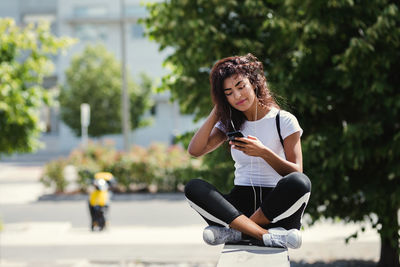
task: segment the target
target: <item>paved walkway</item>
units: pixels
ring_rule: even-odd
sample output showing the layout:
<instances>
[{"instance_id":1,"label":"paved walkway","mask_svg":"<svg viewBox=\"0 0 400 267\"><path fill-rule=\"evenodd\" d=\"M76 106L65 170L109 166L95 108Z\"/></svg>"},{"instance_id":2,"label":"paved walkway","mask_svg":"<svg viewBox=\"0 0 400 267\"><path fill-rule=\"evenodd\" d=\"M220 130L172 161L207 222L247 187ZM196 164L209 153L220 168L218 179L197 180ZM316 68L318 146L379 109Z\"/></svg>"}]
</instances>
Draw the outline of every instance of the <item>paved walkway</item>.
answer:
<instances>
[{"instance_id":1,"label":"paved walkway","mask_svg":"<svg viewBox=\"0 0 400 267\"><path fill-rule=\"evenodd\" d=\"M39 196L49 191L44 188L42 184L38 182L40 176L41 176L43 167L39 165L28 166L24 165L9 163L0 163L0 205L5 204L20 204L32 202L37 200Z\"/></svg>"},{"instance_id":2,"label":"paved walkway","mask_svg":"<svg viewBox=\"0 0 400 267\"><path fill-rule=\"evenodd\" d=\"M149 245L172 246L176 245L187 246L203 246L207 248L201 238L204 225L199 225L172 227L154 227L138 226L132 227L128 226L110 227L110 230L95 234L88 231L88 228L73 228L70 223L50 222L20 222L22 223L6 224L1 239L2 246L13 247L20 247L27 246L31 247L92 246L104 244L108 246L142 246ZM357 229L357 225L349 225L325 223L321 223L303 231L303 247L298 250L290 250L291 260L312 262L320 260L331 261L337 259L354 259L377 260L379 253L379 242L377 234L370 228L357 240L345 245L343 239ZM149 251L146 260L163 260L153 251ZM216 257L223 247L219 246L209 250L210 256ZM175 257L170 255L169 260ZM174 259L180 260L180 257Z\"/></svg>"},{"instance_id":3,"label":"paved walkway","mask_svg":"<svg viewBox=\"0 0 400 267\"><path fill-rule=\"evenodd\" d=\"M18 266L134 266L215 266L219 256L222 246L211 247L204 244L201 237L204 225L191 225L175 227L122 226L109 228L110 230L95 234L90 232L85 228L72 227L70 222L32 222L22 221L17 223L5 224L3 231L0 236L0 265L5 267ZM300 250L289 250L292 266L335 266L333 265L316 265L319 261L328 262L355 259L367 261L377 261L379 257L379 237L375 230L369 228L356 240L345 246L343 239L358 230L359 225L327 222L321 222L303 231L303 245ZM48 192L38 182L42 169L41 165L20 164L9 162L0 162L0 205L9 204L17 205L34 201L40 196ZM110 248L118 252L119 258L104 258L100 261L95 261L97 255L105 255ZM65 259L53 259L50 251L67 248ZM47 261L35 259L35 255L42 253L49 250ZM23 257L19 254L22 248L27 248ZM68 251L73 255L79 255L72 259L67 256Z\"/></svg>"}]
</instances>

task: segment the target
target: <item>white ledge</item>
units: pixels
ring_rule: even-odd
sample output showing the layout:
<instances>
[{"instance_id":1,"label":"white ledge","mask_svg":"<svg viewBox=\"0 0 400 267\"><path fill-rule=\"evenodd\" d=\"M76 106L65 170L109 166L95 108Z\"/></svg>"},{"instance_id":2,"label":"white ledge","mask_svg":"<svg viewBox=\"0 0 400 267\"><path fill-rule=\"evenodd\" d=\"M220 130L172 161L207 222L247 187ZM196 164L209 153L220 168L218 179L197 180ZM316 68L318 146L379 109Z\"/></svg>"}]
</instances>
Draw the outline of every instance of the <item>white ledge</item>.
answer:
<instances>
[{"instance_id":1,"label":"white ledge","mask_svg":"<svg viewBox=\"0 0 400 267\"><path fill-rule=\"evenodd\" d=\"M290 267L290 262L288 252L288 250L283 248L276 248L242 244L234 245L236 244L226 244L223 249L217 265L217 267L233 267L237 266L258 267L265 267L269 266L274 267Z\"/></svg>"}]
</instances>

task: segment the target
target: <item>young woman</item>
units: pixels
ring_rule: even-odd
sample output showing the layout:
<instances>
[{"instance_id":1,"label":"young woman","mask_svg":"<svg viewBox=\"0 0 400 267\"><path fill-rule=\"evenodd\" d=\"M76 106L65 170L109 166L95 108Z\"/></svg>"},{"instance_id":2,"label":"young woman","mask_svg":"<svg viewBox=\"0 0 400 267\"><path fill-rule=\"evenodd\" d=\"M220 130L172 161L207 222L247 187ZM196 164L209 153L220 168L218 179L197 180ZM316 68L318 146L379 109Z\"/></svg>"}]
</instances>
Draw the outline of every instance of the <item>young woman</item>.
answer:
<instances>
[{"instance_id":1,"label":"young woman","mask_svg":"<svg viewBox=\"0 0 400 267\"><path fill-rule=\"evenodd\" d=\"M212 69L210 76L211 94L215 106L206 120L191 140L188 151L192 156L199 157L214 150L227 140L227 133L240 130L244 137L235 137L230 141L232 158L235 162L235 175L234 186L230 193L225 195L221 193L212 185L202 179L194 179L188 182L185 188L185 193L190 205L210 224L203 232L203 240L212 246L228 242L238 242L247 235L262 241L266 246L300 248L302 239L300 233L301 219L311 191L311 183L307 176L302 173L301 129L296 118L288 112L279 109L267 86L262 63L249 53L245 56L228 57L217 62Z\"/></svg>"}]
</instances>

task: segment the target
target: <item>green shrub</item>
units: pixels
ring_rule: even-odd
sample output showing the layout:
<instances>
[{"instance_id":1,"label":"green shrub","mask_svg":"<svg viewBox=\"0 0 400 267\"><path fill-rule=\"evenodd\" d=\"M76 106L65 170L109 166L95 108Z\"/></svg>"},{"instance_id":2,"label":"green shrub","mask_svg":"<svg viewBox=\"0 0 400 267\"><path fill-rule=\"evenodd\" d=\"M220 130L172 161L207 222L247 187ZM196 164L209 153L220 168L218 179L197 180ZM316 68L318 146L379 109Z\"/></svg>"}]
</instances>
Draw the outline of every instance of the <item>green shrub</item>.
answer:
<instances>
[{"instance_id":1,"label":"green shrub","mask_svg":"<svg viewBox=\"0 0 400 267\"><path fill-rule=\"evenodd\" d=\"M70 154L68 159L69 163L75 167L78 175L77 182L83 192L87 192L89 185L90 185L95 173L102 171L111 171L112 167L114 161L117 156L117 152L114 147L113 143L109 141L104 141L100 143L90 142L86 148L80 148L73 150Z\"/></svg>"},{"instance_id":2,"label":"green shrub","mask_svg":"<svg viewBox=\"0 0 400 267\"><path fill-rule=\"evenodd\" d=\"M64 174L64 168L67 166L68 162L65 158L61 158L50 162L45 165L43 174L40 180L46 187L52 187L54 188L56 193L60 193L64 192L68 184Z\"/></svg>"},{"instance_id":3,"label":"green shrub","mask_svg":"<svg viewBox=\"0 0 400 267\"><path fill-rule=\"evenodd\" d=\"M122 191L130 191L130 188L131 184L138 183L138 179L135 179L135 178L132 172L132 167L133 163L128 155L123 153L120 153L116 160L111 168L111 172L114 176L116 180Z\"/></svg>"},{"instance_id":4,"label":"green shrub","mask_svg":"<svg viewBox=\"0 0 400 267\"><path fill-rule=\"evenodd\" d=\"M193 178L201 178L211 183L219 190L224 193L228 193L233 186L234 174L234 163L230 153L230 146L226 143L211 153L204 155L196 164L196 160L192 159L191 164L195 164L192 168L176 169L174 170L181 173L175 176L182 178L180 182L184 184ZM177 141L183 144L187 148L195 132L187 132L177 137Z\"/></svg>"},{"instance_id":5,"label":"green shrub","mask_svg":"<svg viewBox=\"0 0 400 267\"><path fill-rule=\"evenodd\" d=\"M198 171L197 171L200 166L200 160L191 158L185 150L179 146L175 145L167 148L165 146L163 153L154 153L157 155L163 155L163 158L158 157L156 162L161 163L155 176L155 183L158 187L160 191L176 191L179 184L184 184L189 180L198 176Z\"/></svg>"},{"instance_id":6,"label":"green shrub","mask_svg":"<svg viewBox=\"0 0 400 267\"><path fill-rule=\"evenodd\" d=\"M48 163L46 167L48 170L46 176L41 181L48 184L52 181L65 180L62 173L62 169L68 164L74 165L78 175L77 182L82 192L86 192L96 172L103 171L111 172L115 178L118 190L122 192L129 192L144 189L149 190L149 186L151 186L159 191L166 192L181 190L184 183L191 179L201 175L201 160L191 158L183 148L177 145L169 146L159 143L155 143L146 148L138 146L133 146L129 152L125 152L117 151L111 143L98 143L90 142L86 149L80 148L73 150L69 156L68 160L63 160L62 163L58 161ZM56 165L58 168L58 172L54 170ZM65 189L65 184L61 191Z\"/></svg>"}]
</instances>

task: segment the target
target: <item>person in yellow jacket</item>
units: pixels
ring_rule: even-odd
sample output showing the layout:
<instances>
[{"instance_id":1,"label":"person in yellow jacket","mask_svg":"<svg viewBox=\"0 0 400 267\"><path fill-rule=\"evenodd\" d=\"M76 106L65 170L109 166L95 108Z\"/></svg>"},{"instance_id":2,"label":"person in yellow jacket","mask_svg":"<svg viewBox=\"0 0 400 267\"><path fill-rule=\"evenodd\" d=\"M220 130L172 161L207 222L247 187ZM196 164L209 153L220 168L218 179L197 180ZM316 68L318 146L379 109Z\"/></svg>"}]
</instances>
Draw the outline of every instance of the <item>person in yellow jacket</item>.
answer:
<instances>
[{"instance_id":1,"label":"person in yellow jacket","mask_svg":"<svg viewBox=\"0 0 400 267\"><path fill-rule=\"evenodd\" d=\"M89 195L89 209L91 217L91 230L93 231L96 229L100 230L100 231L104 229L107 223L106 215L109 207L110 199L110 192L108 191L110 186L113 182L113 177L111 173L107 172L100 172L95 174L95 178L93 181L94 189Z\"/></svg>"}]
</instances>

